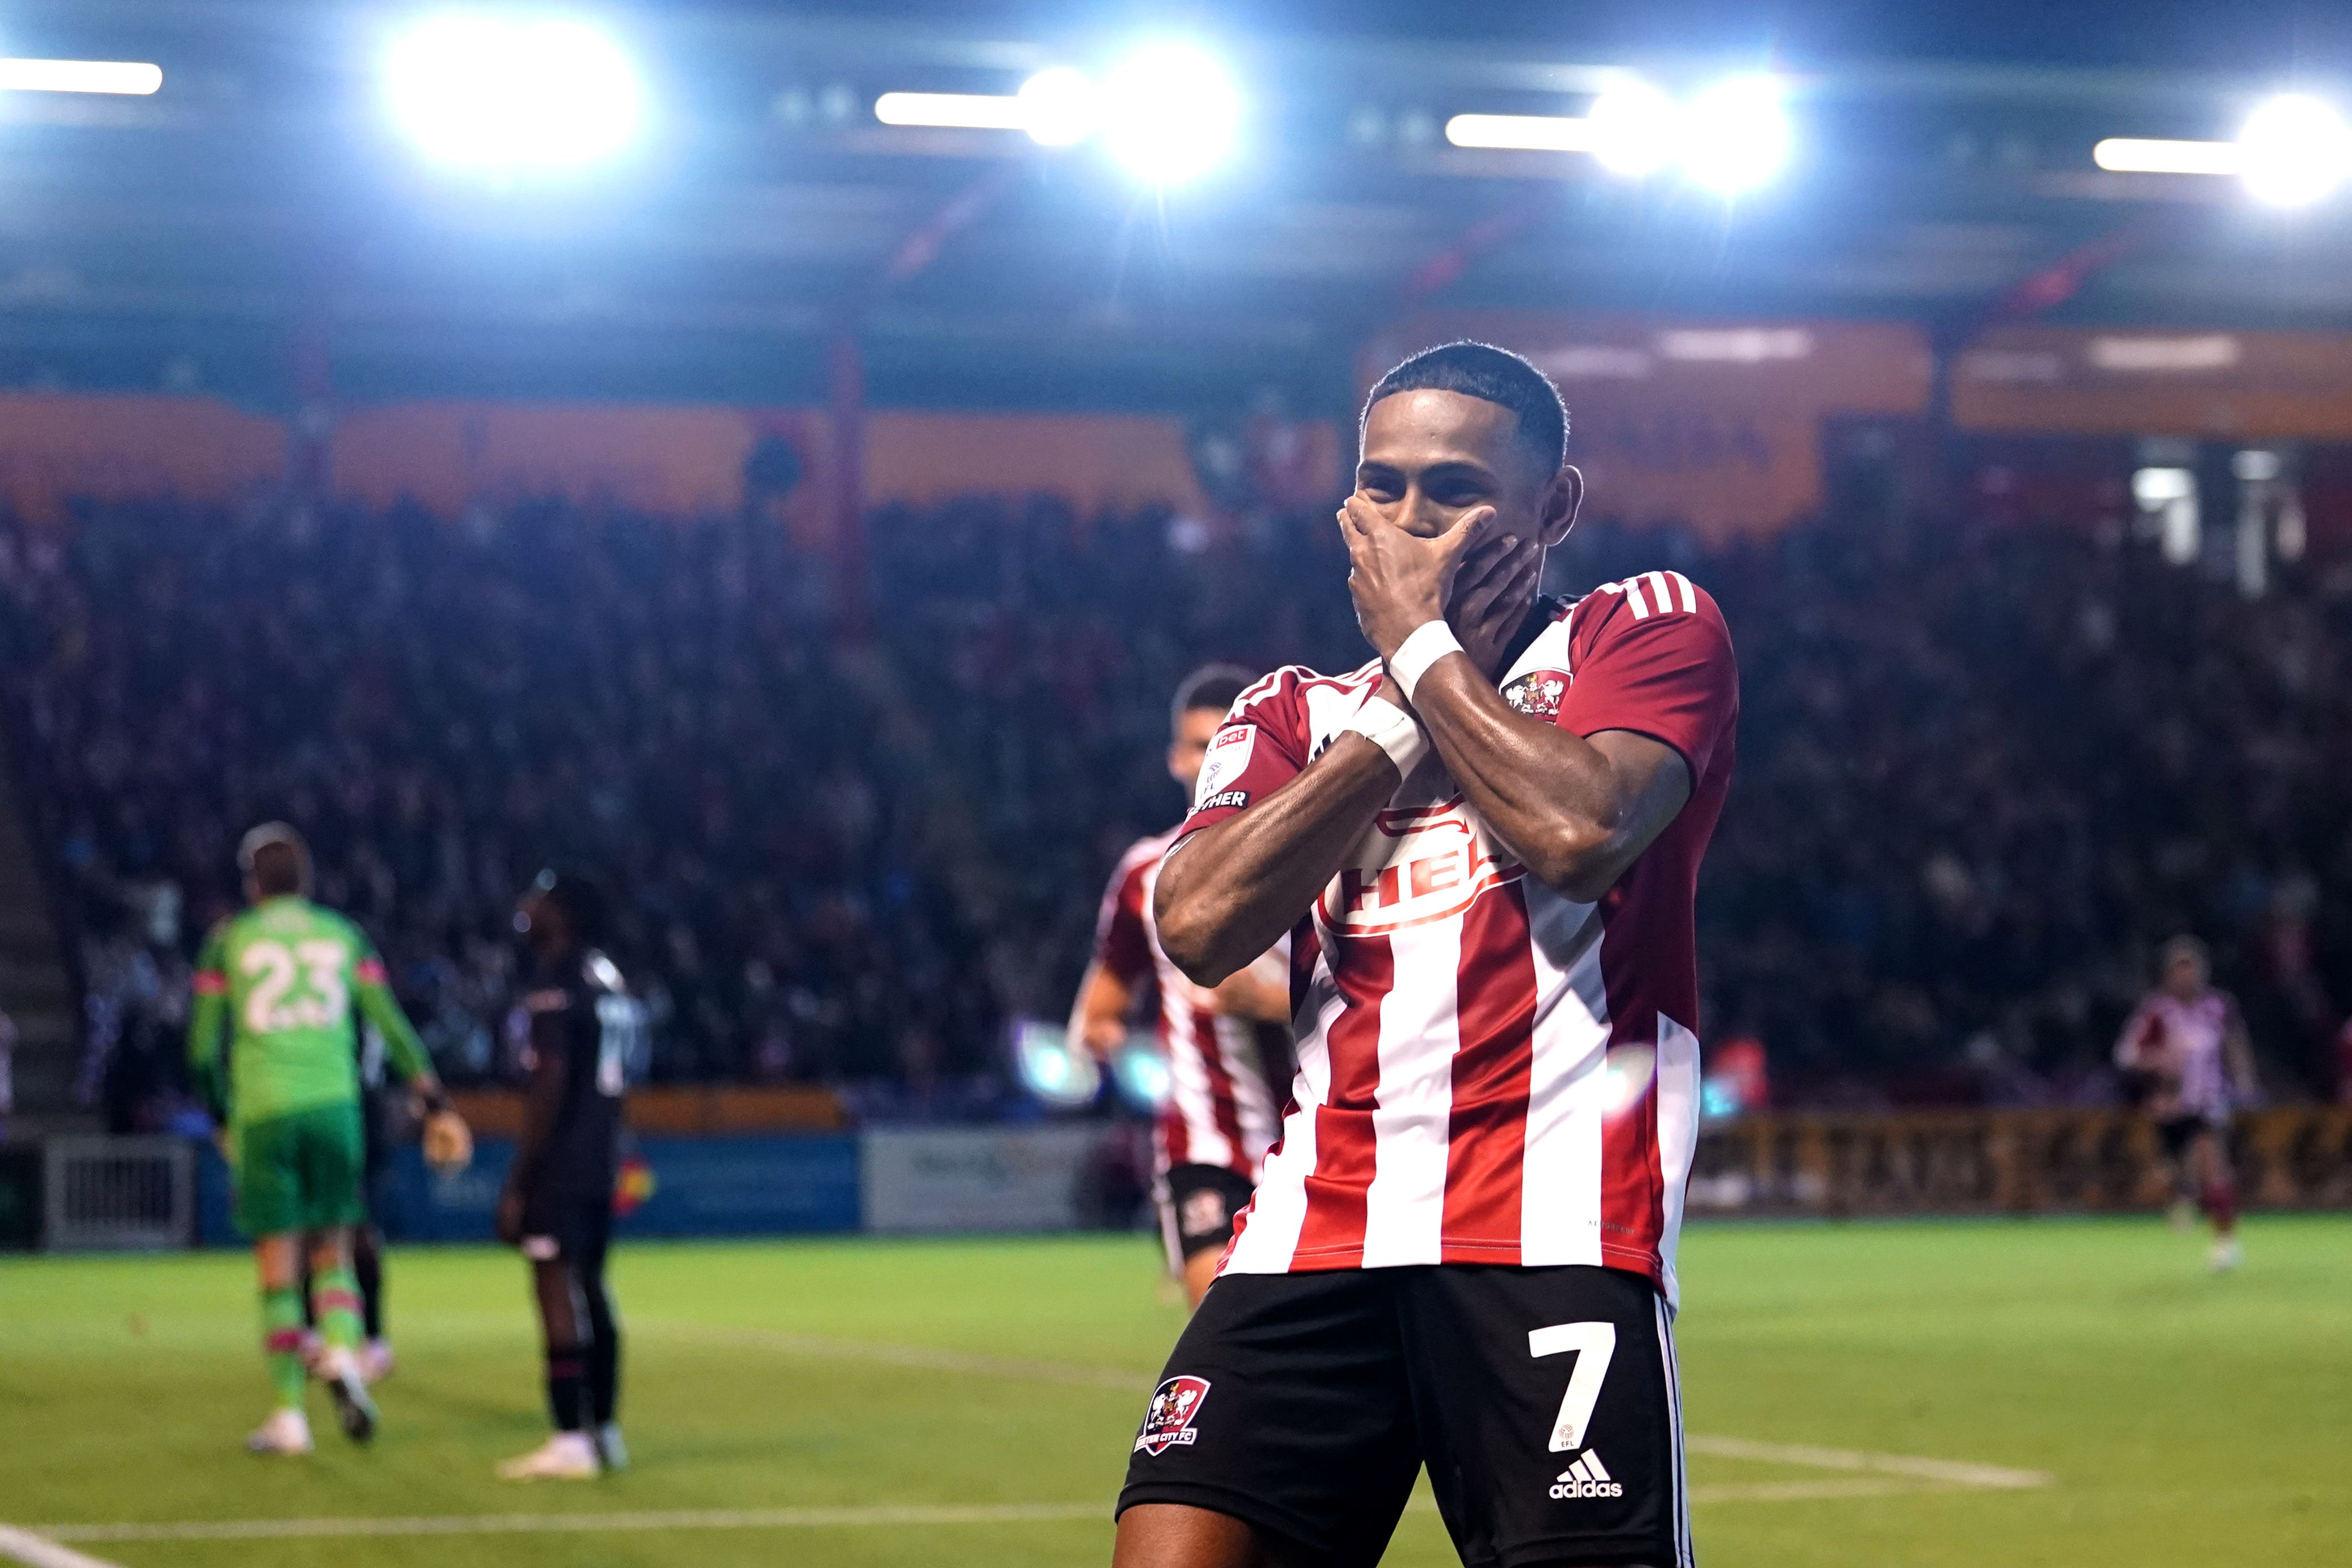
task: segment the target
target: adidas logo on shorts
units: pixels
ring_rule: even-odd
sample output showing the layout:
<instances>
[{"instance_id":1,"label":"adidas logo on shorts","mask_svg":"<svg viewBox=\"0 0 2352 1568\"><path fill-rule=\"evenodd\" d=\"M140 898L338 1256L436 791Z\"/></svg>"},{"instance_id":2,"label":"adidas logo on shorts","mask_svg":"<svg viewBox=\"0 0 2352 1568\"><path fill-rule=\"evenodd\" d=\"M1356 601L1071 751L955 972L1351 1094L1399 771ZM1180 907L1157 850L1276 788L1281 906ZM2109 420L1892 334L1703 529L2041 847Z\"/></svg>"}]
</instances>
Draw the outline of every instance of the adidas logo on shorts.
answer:
<instances>
[{"instance_id":1,"label":"adidas logo on shorts","mask_svg":"<svg viewBox=\"0 0 2352 1568\"><path fill-rule=\"evenodd\" d=\"M1619 1498L1624 1494L1622 1485L1612 1480L1595 1452L1588 1451L1574 1461L1568 1470L1560 1474L1548 1494L1554 1500Z\"/></svg>"}]
</instances>

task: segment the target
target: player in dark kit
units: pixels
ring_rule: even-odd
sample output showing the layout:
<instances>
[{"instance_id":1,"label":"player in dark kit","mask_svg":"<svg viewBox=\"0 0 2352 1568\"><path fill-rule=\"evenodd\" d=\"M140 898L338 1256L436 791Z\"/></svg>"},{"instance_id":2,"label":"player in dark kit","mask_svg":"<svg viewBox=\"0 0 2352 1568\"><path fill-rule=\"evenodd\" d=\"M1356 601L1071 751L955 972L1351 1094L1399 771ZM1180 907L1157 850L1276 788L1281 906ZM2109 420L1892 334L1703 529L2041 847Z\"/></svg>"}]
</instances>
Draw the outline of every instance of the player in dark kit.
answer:
<instances>
[{"instance_id":1,"label":"player in dark kit","mask_svg":"<svg viewBox=\"0 0 2352 1568\"><path fill-rule=\"evenodd\" d=\"M542 1447L499 1467L509 1479L589 1479L627 1462L615 1416L620 1353L616 1320L604 1279L625 1088L646 1039L645 1011L604 952L604 902L594 887L578 877L549 871L541 873L519 904L515 925L530 951L531 969L522 1004L529 1019L529 1081L521 1142L497 1209L497 1235L530 1260L542 1330L548 1403L555 1432Z\"/></svg>"}]
</instances>

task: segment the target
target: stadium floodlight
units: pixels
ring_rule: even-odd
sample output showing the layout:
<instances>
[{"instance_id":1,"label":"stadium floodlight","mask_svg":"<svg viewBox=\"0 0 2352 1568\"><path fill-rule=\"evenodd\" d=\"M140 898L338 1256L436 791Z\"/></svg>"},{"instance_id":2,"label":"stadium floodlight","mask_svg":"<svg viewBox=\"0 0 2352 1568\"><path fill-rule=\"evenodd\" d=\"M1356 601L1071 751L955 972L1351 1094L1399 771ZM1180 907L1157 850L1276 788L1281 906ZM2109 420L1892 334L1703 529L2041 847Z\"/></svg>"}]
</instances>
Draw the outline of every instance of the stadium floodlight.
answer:
<instances>
[{"instance_id":1,"label":"stadium floodlight","mask_svg":"<svg viewBox=\"0 0 2352 1568\"><path fill-rule=\"evenodd\" d=\"M1728 78L1706 89L1690 100L1682 111L1681 156L1685 172L1694 182L1727 195L1760 186L1776 174L1787 159L1791 135L1780 84L1769 75L1752 74Z\"/></svg>"},{"instance_id":2,"label":"stadium floodlight","mask_svg":"<svg viewBox=\"0 0 2352 1568\"><path fill-rule=\"evenodd\" d=\"M2248 118L2237 141L2242 163L2239 173L2249 193L2263 203L2282 206L2305 206L2326 198L2352 177L2352 128L2332 106L2303 94L2283 94L2265 102Z\"/></svg>"},{"instance_id":3,"label":"stadium floodlight","mask_svg":"<svg viewBox=\"0 0 2352 1568\"><path fill-rule=\"evenodd\" d=\"M160 90L164 73L153 63L14 58L0 59L0 90L149 96Z\"/></svg>"},{"instance_id":4,"label":"stadium floodlight","mask_svg":"<svg viewBox=\"0 0 2352 1568\"><path fill-rule=\"evenodd\" d=\"M1098 128L1101 115L1100 95L1094 82L1079 70L1066 67L1050 67L1033 75L1022 85L1017 97L1023 130L1038 144L1049 147L1070 146L1087 138Z\"/></svg>"},{"instance_id":5,"label":"stadium floodlight","mask_svg":"<svg viewBox=\"0 0 2352 1568\"><path fill-rule=\"evenodd\" d=\"M2105 138L2093 148L2093 161L2099 169L2121 173L2146 173L2225 176L2241 174L2242 166L2242 150L2236 142L2126 138Z\"/></svg>"},{"instance_id":6,"label":"stadium floodlight","mask_svg":"<svg viewBox=\"0 0 2352 1568\"><path fill-rule=\"evenodd\" d=\"M590 165L619 152L636 132L644 111L644 89L635 64L613 37L591 23L560 18L517 18L475 14L448 14L423 21L394 42L384 65L387 94L394 118L418 147L437 163L490 172L548 171Z\"/></svg>"},{"instance_id":7,"label":"stadium floodlight","mask_svg":"<svg viewBox=\"0 0 2352 1568\"><path fill-rule=\"evenodd\" d=\"M1104 141L1112 156L1136 177L1158 184L1177 184L1203 174L1230 153L1240 132L1241 103L1233 81L1221 65L1205 52L1186 44L1164 43L1143 47L1117 66L1106 79L1101 94Z\"/></svg>"},{"instance_id":8,"label":"stadium floodlight","mask_svg":"<svg viewBox=\"0 0 2352 1568\"><path fill-rule=\"evenodd\" d=\"M1605 89L1591 104L1588 121L1592 152L1601 166L1612 173L1639 179L1654 172L1675 159L1684 133L1681 113L1666 92L1645 81L1630 79Z\"/></svg>"},{"instance_id":9,"label":"stadium floodlight","mask_svg":"<svg viewBox=\"0 0 2352 1568\"><path fill-rule=\"evenodd\" d=\"M1462 148L1569 153L1594 152L1591 121L1577 117L1464 113L1453 116L1445 122L1444 136L1450 144Z\"/></svg>"},{"instance_id":10,"label":"stadium floodlight","mask_svg":"<svg viewBox=\"0 0 2352 1568\"><path fill-rule=\"evenodd\" d=\"M894 91L882 94L874 102L874 115L878 121L890 126L989 130L1019 132L1026 127L1020 100L1009 95L955 94Z\"/></svg>"}]
</instances>

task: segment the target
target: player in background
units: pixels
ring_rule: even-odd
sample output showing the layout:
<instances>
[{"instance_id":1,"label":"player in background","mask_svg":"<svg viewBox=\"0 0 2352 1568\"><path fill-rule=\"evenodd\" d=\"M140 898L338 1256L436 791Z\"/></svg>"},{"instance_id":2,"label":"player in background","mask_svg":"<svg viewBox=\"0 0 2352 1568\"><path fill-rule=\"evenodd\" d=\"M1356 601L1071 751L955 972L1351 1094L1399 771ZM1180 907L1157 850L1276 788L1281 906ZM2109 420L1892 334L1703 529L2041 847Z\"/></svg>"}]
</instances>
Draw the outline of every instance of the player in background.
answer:
<instances>
[{"instance_id":1,"label":"player in background","mask_svg":"<svg viewBox=\"0 0 2352 1568\"><path fill-rule=\"evenodd\" d=\"M599 889L575 874L542 871L521 900L514 921L531 961L521 1005L528 1019L528 1083L521 1140L496 1211L497 1235L529 1260L542 1335L546 1393L553 1433L543 1446L499 1467L502 1478L520 1480L590 1479L628 1462L616 1416L620 1359L618 1324L605 1279L625 1089L646 1046L646 1014L602 950L607 910Z\"/></svg>"},{"instance_id":2,"label":"player in background","mask_svg":"<svg viewBox=\"0 0 2352 1568\"><path fill-rule=\"evenodd\" d=\"M278 1405L247 1442L257 1454L302 1454L313 1446L304 1408L303 1294L298 1284L303 1250L309 1253L310 1301L323 1342L316 1363L346 1435L359 1443L372 1438L377 1417L358 1356L362 1328L352 1261L352 1229L364 1222L362 1135L353 1007L382 1035L393 1068L427 1109L427 1156L446 1169L470 1158L470 1139L434 1074L420 1042L388 988L383 966L365 935L347 919L310 900L310 857L299 833L280 822L248 832L238 851L249 907L211 932L197 963L188 1046L194 1081L220 1120L235 1180L235 1218L254 1243L261 1286L265 1346Z\"/></svg>"},{"instance_id":3,"label":"player in background","mask_svg":"<svg viewBox=\"0 0 2352 1568\"><path fill-rule=\"evenodd\" d=\"M1459 342L1411 357L1376 384L1364 412L1355 490L1340 515L1359 623L1377 658L1340 677L1283 668L1246 691L1212 745L1192 815L1161 863L1154 905L1162 947L1192 982L1213 986L1292 930L1297 1064L1284 1128L1215 1281L1181 1337L1133 1445L1115 1548L1118 1568L1220 1568L1377 1563L1423 1465L1462 1560L1479 1565L1689 1564L1682 1428L1672 1335L1675 1244L1700 1108L1694 889L1732 773L1738 682L1728 632L1712 599L1679 573L1647 572L1566 604L1538 595L1545 555L1572 528L1584 484L1565 460L1566 408L1538 369L1498 348Z\"/></svg>"},{"instance_id":4,"label":"player in background","mask_svg":"<svg viewBox=\"0 0 2352 1568\"><path fill-rule=\"evenodd\" d=\"M2127 1022L2116 1047L2116 1064L2144 1090L2143 1107L2153 1120L2178 1192L2184 1202L2191 1193L2215 1233L2209 1261L2217 1272L2236 1268L2243 1258L2237 1233L2237 1192L2226 1142L2233 1109L2259 1092L2250 1041L2234 998L2211 985L2210 958L2203 942L2185 934L2169 940L2161 950L2158 987L2147 994Z\"/></svg>"},{"instance_id":5,"label":"player in background","mask_svg":"<svg viewBox=\"0 0 2352 1568\"><path fill-rule=\"evenodd\" d=\"M1124 1040L1135 1006L1149 998L1156 1006L1156 1036L1168 1054L1172 1091L1155 1129L1154 1194L1171 1272L1181 1280L1190 1304L1197 1306L1232 1236L1234 1217L1247 1205L1265 1151L1276 1136L1279 1102L1274 1087L1285 1081L1288 1061L1289 993L1285 955L1274 951L1212 989L1196 986L1168 963L1150 924L1151 888L1172 830L1139 840L1120 858L1103 900L1092 959L1081 983L1070 1026L1070 1037L1106 1058ZM1191 800L1210 743L1234 701L1255 678L1238 667L1212 664L1187 676L1173 699L1168 770Z\"/></svg>"},{"instance_id":6,"label":"player in background","mask_svg":"<svg viewBox=\"0 0 2352 1568\"><path fill-rule=\"evenodd\" d=\"M362 1191L364 1216L352 1230L352 1271L360 1298L363 1339L358 1356L362 1376L372 1385L390 1375L396 1359L384 1325L383 1237L373 1214L390 1165L395 1110L391 1101L394 1091L385 1077L385 1047L380 1033L370 1026L360 1031L359 1062L363 1152ZM301 1287L305 1303L305 1360L315 1367L325 1346L310 1299L313 1280L307 1253L303 1258Z\"/></svg>"}]
</instances>

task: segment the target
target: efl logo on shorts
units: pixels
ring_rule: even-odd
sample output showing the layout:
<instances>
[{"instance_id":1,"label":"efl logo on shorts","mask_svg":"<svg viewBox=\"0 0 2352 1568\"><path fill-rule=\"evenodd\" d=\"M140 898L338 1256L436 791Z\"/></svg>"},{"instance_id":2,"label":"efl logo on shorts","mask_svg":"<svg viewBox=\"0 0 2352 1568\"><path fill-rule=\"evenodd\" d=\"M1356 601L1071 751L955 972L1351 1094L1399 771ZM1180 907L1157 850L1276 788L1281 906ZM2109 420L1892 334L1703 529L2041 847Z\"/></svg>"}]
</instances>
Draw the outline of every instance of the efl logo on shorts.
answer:
<instances>
[{"instance_id":1,"label":"efl logo on shorts","mask_svg":"<svg viewBox=\"0 0 2352 1568\"><path fill-rule=\"evenodd\" d=\"M1198 1433L1192 1425L1211 1386L1208 1380L1191 1375L1181 1375L1165 1380L1152 1397L1142 1428L1133 1449L1157 1457L1171 1446L1191 1446L1198 1440Z\"/></svg>"},{"instance_id":2,"label":"efl logo on shorts","mask_svg":"<svg viewBox=\"0 0 2352 1568\"><path fill-rule=\"evenodd\" d=\"M1181 1207L1179 1229L1186 1237L1209 1235L1229 1226L1231 1221L1224 1196L1221 1192L1211 1189L1193 1193L1187 1196Z\"/></svg>"}]
</instances>

